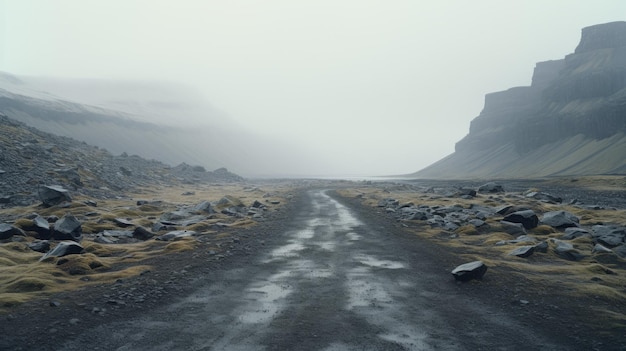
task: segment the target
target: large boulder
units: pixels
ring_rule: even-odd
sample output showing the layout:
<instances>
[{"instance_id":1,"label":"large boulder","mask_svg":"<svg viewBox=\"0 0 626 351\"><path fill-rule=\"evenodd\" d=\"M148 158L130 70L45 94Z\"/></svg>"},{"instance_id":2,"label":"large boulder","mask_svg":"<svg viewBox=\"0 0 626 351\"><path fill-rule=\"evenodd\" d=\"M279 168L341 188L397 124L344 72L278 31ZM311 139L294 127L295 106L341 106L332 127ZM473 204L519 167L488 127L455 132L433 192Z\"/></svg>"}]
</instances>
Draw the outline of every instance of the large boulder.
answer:
<instances>
[{"instance_id":1,"label":"large boulder","mask_svg":"<svg viewBox=\"0 0 626 351\"><path fill-rule=\"evenodd\" d=\"M537 227L539 220L536 214L531 210L525 210L523 211L518 211L505 216L503 220L507 222L517 223L521 223L525 229L531 229Z\"/></svg>"},{"instance_id":2,"label":"large boulder","mask_svg":"<svg viewBox=\"0 0 626 351\"><path fill-rule=\"evenodd\" d=\"M67 189L64 189L63 187L55 185L44 185L39 187L38 195L44 206L49 207L65 202L71 202L72 199Z\"/></svg>"},{"instance_id":3,"label":"large boulder","mask_svg":"<svg viewBox=\"0 0 626 351\"><path fill-rule=\"evenodd\" d=\"M468 281L474 279L481 279L484 275L487 270L487 266L481 261L474 261L467 263L463 264L457 267L451 272L454 277L457 281Z\"/></svg>"},{"instance_id":4,"label":"large boulder","mask_svg":"<svg viewBox=\"0 0 626 351\"><path fill-rule=\"evenodd\" d=\"M82 241L82 226L80 221L76 217L69 213L57 221L56 221L54 225L52 234L52 238L56 240L72 240L78 242Z\"/></svg>"},{"instance_id":5,"label":"large boulder","mask_svg":"<svg viewBox=\"0 0 626 351\"><path fill-rule=\"evenodd\" d=\"M47 253L42 257L41 257L39 261L42 261L50 257L60 257L72 254L79 254L83 253L84 249L81 245L76 242L72 241L62 241L53 249Z\"/></svg>"},{"instance_id":6,"label":"large boulder","mask_svg":"<svg viewBox=\"0 0 626 351\"><path fill-rule=\"evenodd\" d=\"M541 223L556 228L579 227L579 218L573 214L566 211L561 210L557 211L546 212L541 219Z\"/></svg>"}]
</instances>

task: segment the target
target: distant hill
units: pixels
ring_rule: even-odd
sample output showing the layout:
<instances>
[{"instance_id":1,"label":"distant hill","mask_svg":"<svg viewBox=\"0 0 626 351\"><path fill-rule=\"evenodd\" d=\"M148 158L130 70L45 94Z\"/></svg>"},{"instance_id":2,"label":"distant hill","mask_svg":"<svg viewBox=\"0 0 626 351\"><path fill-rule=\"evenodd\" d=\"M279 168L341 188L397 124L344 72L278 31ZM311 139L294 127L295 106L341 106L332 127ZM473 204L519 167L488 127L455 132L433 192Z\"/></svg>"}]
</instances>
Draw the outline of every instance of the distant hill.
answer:
<instances>
[{"instance_id":1,"label":"distant hill","mask_svg":"<svg viewBox=\"0 0 626 351\"><path fill-rule=\"evenodd\" d=\"M186 86L162 82L145 82L86 79L64 79L16 76L9 73L0 72L0 113L43 131L85 142L105 149L115 155L126 153L160 161L170 165L176 165L182 162L211 169L225 168L246 176L275 175L282 169L294 168L294 165L302 164L302 172L309 172L316 169L316 161L301 148L283 141L257 135L243 126L238 125L224 113L210 105L198 91Z\"/></svg>"},{"instance_id":2,"label":"distant hill","mask_svg":"<svg viewBox=\"0 0 626 351\"><path fill-rule=\"evenodd\" d=\"M456 144L454 153L411 175L417 178L467 179L472 178L520 178L573 175L626 174L626 22L612 22L583 28L580 43L574 52L563 59L537 63L535 68L531 86L515 87L504 91L487 94L482 112L471 121L469 134Z\"/></svg>"}]
</instances>

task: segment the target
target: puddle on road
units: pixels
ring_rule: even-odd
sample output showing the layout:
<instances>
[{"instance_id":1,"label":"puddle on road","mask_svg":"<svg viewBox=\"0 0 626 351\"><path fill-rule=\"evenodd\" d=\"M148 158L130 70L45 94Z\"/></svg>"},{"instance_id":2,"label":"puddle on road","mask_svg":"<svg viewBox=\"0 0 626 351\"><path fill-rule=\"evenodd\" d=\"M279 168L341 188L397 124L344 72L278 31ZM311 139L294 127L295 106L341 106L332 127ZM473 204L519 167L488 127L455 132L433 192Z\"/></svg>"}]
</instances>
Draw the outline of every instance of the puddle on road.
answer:
<instances>
[{"instance_id":1,"label":"puddle on road","mask_svg":"<svg viewBox=\"0 0 626 351\"><path fill-rule=\"evenodd\" d=\"M293 287L284 279L292 275L288 272L282 272L268 278L268 280L258 285L254 285L246 289L246 294L244 299L251 301L238 314L238 318L241 322L249 324L267 323L273 319L275 315L279 313L285 304L283 300L293 292Z\"/></svg>"},{"instance_id":2,"label":"puddle on road","mask_svg":"<svg viewBox=\"0 0 626 351\"><path fill-rule=\"evenodd\" d=\"M359 235L353 232L349 232L346 234L346 238L350 241L357 241L361 239L362 237Z\"/></svg>"},{"instance_id":3,"label":"puddle on road","mask_svg":"<svg viewBox=\"0 0 626 351\"><path fill-rule=\"evenodd\" d=\"M367 307L369 308L376 307L393 302L391 297L382 284L372 281L372 274L359 269L354 269L347 273L347 278L346 285L349 297L346 307L347 310L351 310L356 307Z\"/></svg>"},{"instance_id":4,"label":"puddle on road","mask_svg":"<svg viewBox=\"0 0 626 351\"><path fill-rule=\"evenodd\" d=\"M334 251L336 247L337 243L333 241L322 241L318 242L313 243L318 246L322 249L328 251Z\"/></svg>"},{"instance_id":5,"label":"puddle on road","mask_svg":"<svg viewBox=\"0 0 626 351\"><path fill-rule=\"evenodd\" d=\"M295 233L294 236L297 239L309 239L313 238L315 233L313 229L303 229L305 230L301 230Z\"/></svg>"},{"instance_id":6,"label":"puddle on road","mask_svg":"<svg viewBox=\"0 0 626 351\"><path fill-rule=\"evenodd\" d=\"M372 267L390 269L398 269L405 268L405 265L402 263L397 261L383 260L378 259L372 256L366 255L359 255L355 257L355 261L356 260L362 264Z\"/></svg>"},{"instance_id":7,"label":"puddle on road","mask_svg":"<svg viewBox=\"0 0 626 351\"><path fill-rule=\"evenodd\" d=\"M305 249L304 245L302 243L294 242L296 243L291 243L280 247L273 250L270 255L273 257L293 257L298 256L298 251L301 251Z\"/></svg>"}]
</instances>

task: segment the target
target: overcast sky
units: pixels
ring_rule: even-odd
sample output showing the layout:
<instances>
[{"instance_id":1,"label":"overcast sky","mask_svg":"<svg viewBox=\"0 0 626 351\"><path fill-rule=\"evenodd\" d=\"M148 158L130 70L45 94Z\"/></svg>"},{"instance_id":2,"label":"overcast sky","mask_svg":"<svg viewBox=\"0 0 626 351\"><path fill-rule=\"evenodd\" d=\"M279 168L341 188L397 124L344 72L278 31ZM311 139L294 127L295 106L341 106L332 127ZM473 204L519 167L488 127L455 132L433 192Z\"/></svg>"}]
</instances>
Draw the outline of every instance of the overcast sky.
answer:
<instances>
[{"instance_id":1,"label":"overcast sky","mask_svg":"<svg viewBox=\"0 0 626 351\"><path fill-rule=\"evenodd\" d=\"M211 104L228 113L235 121L261 134L288 138L333 161L333 169L320 170L320 174L400 174L414 172L453 152L455 143L468 133L470 121L481 112L486 93L530 84L535 62L562 58L575 49L584 26L626 19L626 1L527 0L521 1L448 1L286 0L245 1L71 0L0 0L0 70L16 74L61 77L152 80L181 82L198 88Z\"/></svg>"}]
</instances>

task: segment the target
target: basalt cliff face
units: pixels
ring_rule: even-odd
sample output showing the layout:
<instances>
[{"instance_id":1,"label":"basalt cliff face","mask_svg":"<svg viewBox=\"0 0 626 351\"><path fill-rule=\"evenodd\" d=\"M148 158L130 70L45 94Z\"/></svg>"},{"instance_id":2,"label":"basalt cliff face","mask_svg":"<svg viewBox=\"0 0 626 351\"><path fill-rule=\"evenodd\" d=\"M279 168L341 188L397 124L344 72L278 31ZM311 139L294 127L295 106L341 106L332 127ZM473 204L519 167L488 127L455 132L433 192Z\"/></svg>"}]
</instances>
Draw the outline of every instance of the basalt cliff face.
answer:
<instances>
[{"instance_id":1,"label":"basalt cliff face","mask_svg":"<svg viewBox=\"0 0 626 351\"><path fill-rule=\"evenodd\" d=\"M412 175L421 178L516 178L575 175L616 174L626 174L626 22L614 22L583 28L580 43L573 53L563 59L538 63L535 68L531 86L517 87L504 91L487 94L482 112L471 122L469 134L455 145L455 153Z\"/></svg>"}]
</instances>

